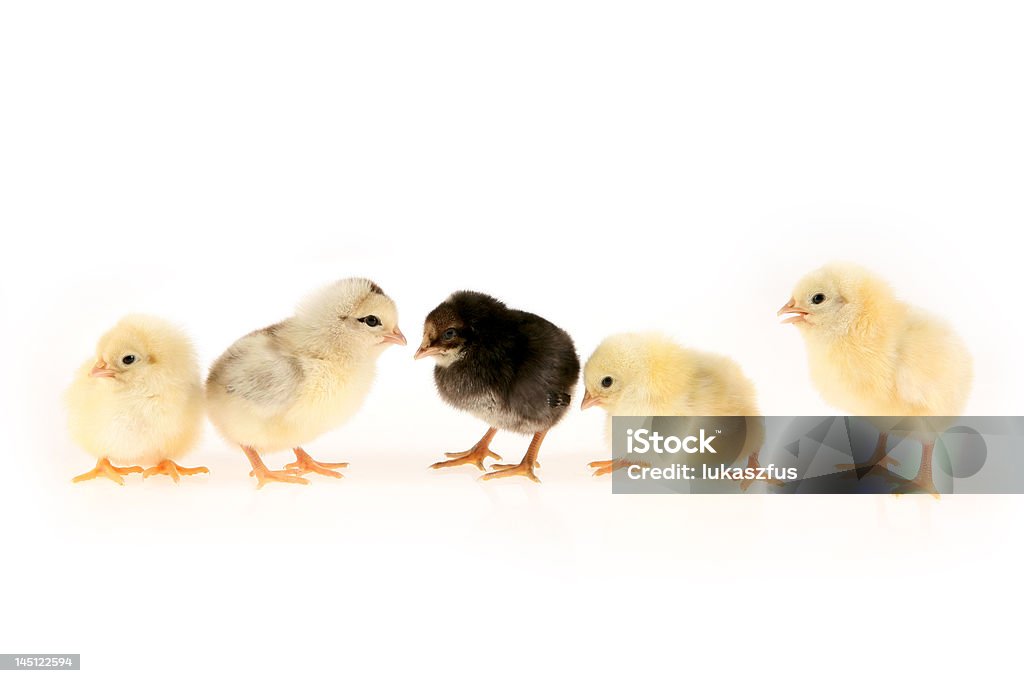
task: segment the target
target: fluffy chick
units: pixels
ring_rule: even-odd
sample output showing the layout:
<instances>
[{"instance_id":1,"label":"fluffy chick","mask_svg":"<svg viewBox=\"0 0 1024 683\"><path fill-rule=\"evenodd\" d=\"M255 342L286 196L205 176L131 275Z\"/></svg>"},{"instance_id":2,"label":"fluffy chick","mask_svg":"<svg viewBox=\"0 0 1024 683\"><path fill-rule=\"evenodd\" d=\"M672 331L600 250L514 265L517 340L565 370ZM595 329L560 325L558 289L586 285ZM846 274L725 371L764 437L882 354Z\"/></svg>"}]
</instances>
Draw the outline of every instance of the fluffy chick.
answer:
<instances>
[{"instance_id":1,"label":"fluffy chick","mask_svg":"<svg viewBox=\"0 0 1024 683\"><path fill-rule=\"evenodd\" d=\"M396 304L373 282L362 277L339 280L308 297L288 319L240 338L212 365L206 385L209 417L223 437L243 448L260 487L269 482L308 483L301 475L310 471L340 479L339 469L348 463L323 463L312 460L301 445L342 424L360 408L371 386L379 355L392 344L405 345L407 341L399 328ZM276 451L291 447L297 459L286 466L286 471L269 471L259 454Z\"/></svg>"},{"instance_id":2,"label":"fluffy chick","mask_svg":"<svg viewBox=\"0 0 1024 683\"><path fill-rule=\"evenodd\" d=\"M76 443L97 459L96 468L73 479L75 483L103 476L123 485L123 475L140 472L146 477L163 473L178 481L180 476L208 472L207 467L185 468L173 462L192 448L201 434L203 410L203 393L199 367L192 343L182 331L166 321L146 315L128 315L98 341L95 356L81 366L66 394L69 413L69 430Z\"/></svg>"},{"instance_id":3,"label":"fluffy chick","mask_svg":"<svg viewBox=\"0 0 1024 683\"><path fill-rule=\"evenodd\" d=\"M899 300L885 281L862 267L844 263L831 263L803 277L794 288L791 299L778 311L778 315L792 314L780 322L794 324L805 340L813 383L827 402L854 416L957 416L963 411L973 381L972 358L963 341L947 323L918 308ZM924 436L920 470L911 484L934 494L930 460L935 437ZM884 429L873 457L864 467L869 469L890 462L886 450L886 434Z\"/></svg>"},{"instance_id":4,"label":"fluffy chick","mask_svg":"<svg viewBox=\"0 0 1024 683\"><path fill-rule=\"evenodd\" d=\"M490 450L490 444L498 429L533 435L532 441L519 465L494 465L484 479L522 475L539 482L534 472L541 444L546 434L568 411L581 367L571 337L562 329L535 314L509 308L493 297L478 292L460 291L451 295L426 317L422 344L415 355L416 359L432 356L435 360L434 380L443 401L484 421L490 426L483 438L468 451L445 454L450 459L432 465L434 469L471 463L482 470L487 457L501 458Z\"/></svg>"},{"instance_id":5,"label":"fluffy chick","mask_svg":"<svg viewBox=\"0 0 1024 683\"><path fill-rule=\"evenodd\" d=\"M755 416L759 414L754 386L735 361L725 356L682 347L663 334L651 332L618 334L606 338L589 358L583 370L585 390L582 409L600 405L607 412L606 440L611 441L612 416ZM608 474L623 464L610 460L590 462L594 475ZM758 467L756 449L761 444L753 444L744 452L750 459L750 466Z\"/></svg>"}]
</instances>

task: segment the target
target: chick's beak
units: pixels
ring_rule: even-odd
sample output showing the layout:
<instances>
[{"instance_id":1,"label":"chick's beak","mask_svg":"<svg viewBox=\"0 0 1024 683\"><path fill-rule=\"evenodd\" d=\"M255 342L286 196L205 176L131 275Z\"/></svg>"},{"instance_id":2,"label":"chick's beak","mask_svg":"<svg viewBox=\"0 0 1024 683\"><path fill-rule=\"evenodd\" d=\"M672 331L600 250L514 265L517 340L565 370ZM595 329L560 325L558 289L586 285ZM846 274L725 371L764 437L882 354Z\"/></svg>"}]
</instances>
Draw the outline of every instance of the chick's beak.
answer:
<instances>
[{"instance_id":1,"label":"chick's beak","mask_svg":"<svg viewBox=\"0 0 1024 683\"><path fill-rule=\"evenodd\" d=\"M415 361L426 357L429 355L438 355L441 351L441 346L433 346L430 340L430 332L423 332L423 340L420 344L420 348L416 349L416 354L412 356Z\"/></svg>"},{"instance_id":2,"label":"chick's beak","mask_svg":"<svg viewBox=\"0 0 1024 683\"><path fill-rule=\"evenodd\" d=\"M434 347L429 336L429 332L425 332L420 346L414 355L414 359L418 360L424 357L435 355L439 355L442 351L440 347Z\"/></svg>"},{"instance_id":3,"label":"chick's beak","mask_svg":"<svg viewBox=\"0 0 1024 683\"><path fill-rule=\"evenodd\" d=\"M435 355L439 355L442 350L438 347L430 346L428 342L424 342L414 355L414 359L418 360L424 357Z\"/></svg>"},{"instance_id":4,"label":"chick's beak","mask_svg":"<svg viewBox=\"0 0 1024 683\"><path fill-rule=\"evenodd\" d=\"M99 359L89 373L91 377L115 377L115 372L107 366L105 361Z\"/></svg>"},{"instance_id":5,"label":"chick's beak","mask_svg":"<svg viewBox=\"0 0 1024 683\"><path fill-rule=\"evenodd\" d=\"M403 346L407 345L407 339L398 327L396 326L392 333L384 335L383 339L383 343L390 343Z\"/></svg>"},{"instance_id":6,"label":"chick's beak","mask_svg":"<svg viewBox=\"0 0 1024 683\"><path fill-rule=\"evenodd\" d=\"M796 306L796 302L794 298L792 298L777 312L777 316L788 314L796 314L791 317L785 318L779 322L781 323L791 323L802 322L809 311Z\"/></svg>"},{"instance_id":7,"label":"chick's beak","mask_svg":"<svg viewBox=\"0 0 1024 683\"><path fill-rule=\"evenodd\" d=\"M581 406L581 410L585 410L591 407L602 404L601 399L593 396L586 390Z\"/></svg>"}]
</instances>

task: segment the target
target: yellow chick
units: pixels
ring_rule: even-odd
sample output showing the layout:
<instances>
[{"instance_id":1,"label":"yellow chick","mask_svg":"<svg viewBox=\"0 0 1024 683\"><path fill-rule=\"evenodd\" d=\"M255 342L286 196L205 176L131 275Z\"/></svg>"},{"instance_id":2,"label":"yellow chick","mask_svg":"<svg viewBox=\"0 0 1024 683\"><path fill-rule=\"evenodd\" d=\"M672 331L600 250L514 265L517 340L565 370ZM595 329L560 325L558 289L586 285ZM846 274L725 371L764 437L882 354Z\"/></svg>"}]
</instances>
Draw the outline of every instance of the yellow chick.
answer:
<instances>
[{"instance_id":1,"label":"yellow chick","mask_svg":"<svg viewBox=\"0 0 1024 683\"><path fill-rule=\"evenodd\" d=\"M72 479L77 482L103 477L124 485L123 474L143 472L144 478L156 474L168 475L177 482L180 476L208 472L207 467L185 468L173 462L192 448L201 434L203 411L203 391L197 358L190 340L175 326L158 318L142 315L128 315L98 341L95 357L82 364L66 394L69 413L69 430L76 443L98 460L95 469Z\"/></svg>"},{"instance_id":2,"label":"yellow chick","mask_svg":"<svg viewBox=\"0 0 1024 683\"><path fill-rule=\"evenodd\" d=\"M359 409L371 386L378 357L391 344L406 345L406 339L398 327L396 304L373 282L359 277L335 282L307 298L290 318L240 338L213 364L207 382L208 411L212 423L227 440L242 447L260 487L269 482L308 484L301 474L312 472L341 479L337 470L348 463L324 463L313 460L300 446L343 423ZM270 471L262 461L259 453L278 451L291 447L297 459L286 466L286 471Z\"/></svg>"},{"instance_id":3,"label":"yellow chick","mask_svg":"<svg viewBox=\"0 0 1024 683\"><path fill-rule=\"evenodd\" d=\"M918 308L898 300L887 283L864 268L852 264L832 263L805 276L796 286L789 301L778 311L778 315L791 315L780 322L794 324L805 340L813 383L826 401L853 416L956 416L962 413L973 381L972 358L963 341L947 323ZM922 432L932 432L932 437L921 437L923 445L921 465L912 485L935 494L931 465L935 425L923 420ZM864 467L868 469L891 462L886 453L886 435L884 427L874 454Z\"/></svg>"},{"instance_id":4,"label":"yellow chick","mask_svg":"<svg viewBox=\"0 0 1024 683\"><path fill-rule=\"evenodd\" d=\"M607 412L606 439L611 441L612 416L757 416L758 412L755 388L736 362L725 356L684 348L659 332L617 334L604 339L586 363L584 369L585 394L581 409L600 406ZM595 475L607 474L626 463L610 460L589 462ZM746 450L752 466L757 467L757 444Z\"/></svg>"}]
</instances>

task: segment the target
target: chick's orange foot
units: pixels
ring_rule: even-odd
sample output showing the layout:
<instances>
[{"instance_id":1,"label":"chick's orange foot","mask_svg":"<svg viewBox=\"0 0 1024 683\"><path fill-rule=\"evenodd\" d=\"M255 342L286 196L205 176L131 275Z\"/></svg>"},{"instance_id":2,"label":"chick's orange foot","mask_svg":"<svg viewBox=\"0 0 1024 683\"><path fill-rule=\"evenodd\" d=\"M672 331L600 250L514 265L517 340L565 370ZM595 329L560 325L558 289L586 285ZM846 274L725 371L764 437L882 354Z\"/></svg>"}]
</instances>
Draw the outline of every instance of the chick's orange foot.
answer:
<instances>
[{"instance_id":1,"label":"chick's orange foot","mask_svg":"<svg viewBox=\"0 0 1024 683\"><path fill-rule=\"evenodd\" d=\"M298 471L295 473L315 473L334 478L343 478L342 474L333 470L347 467L349 463L342 462L338 463L329 463L316 461L301 448L294 448L293 452L297 458L295 462L289 463L284 466L286 470Z\"/></svg>"},{"instance_id":2,"label":"chick's orange foot","mask_svg":"<svg viewBox=\"0 0 1024 683\"><path fill-rule=\"evenodd\" d=\"M649 463L641 461L629 461L622 459L611 459L609 460L603 460L588 462L588 466L592 468L591 472L593 476L602 476L613 473L614 471L623 469L633 465L637 465L641 467L650 467ZM539 467L539 462L536 466Z\"/></svg>"},{"instance_id":3,"label":"chick's orange foot","mask_svg":"<svg viewBox=\"0 0 1024 683\"><path fill-rule=\"evenodd\" d=\"M928 493L937 499L941 496L934 484L932 465L932 459L934 443L925 443L922 447L922 454L920 466L917 474L914 479L906 482L896 487L892 492L896 494L909 493Z\"/></svg>"},{"instance_id":4,"label":"chick's orange foot","mask_svg":"<svg viewBox=\"0 0 1024 683\"><path fill-rule=\"evenodd\" d=\"M609 460L601 460L588 463L588 467L592 468L591 472L593 476L601 476L609 474L630 464L621 459L611 459Z\"/></svg>"},{"instance_id":5,"label":"chick's orange foot","mask_svg":"<svg viewBox=\"0 0 1024 683\"><path fill-rule=\"evenodd\" d=\"M444 454L449 460L437 462L431 465L431 469L437 469L471 464L482 470L486 469L484 465L486 458L492 457L498 460L502 460L501 456L490 450L489 446L497 431L497 428L490 428L477 444L465 451Z\"/></svg>"},{"instance_id":6,"label":"chick's orange foot","mask_svg":"<svg viewBox=\"0 0 1024 683\"><path fill-rule=\"evenodd\" d=\"M257 489L261 489L267 483L274 482L309 485L309 482L297 473L286 471L273 471L268 469L257 452L253 448L249 447L243 446L243 450L250 462L252 469L249 476L256 477L258 482Z\"/></svg>"},{"instance_id":7,"label":"chick's orange foot","mask_svg":"<svg viewBox=\"0 0 1024 683\"><path fill-rule=\"evenodd\" d=\"M929 494L936 499L940 499L940 494L933 482L918 477L913 480L906 481L893 489L892 493L898 496L905 494L919 494L924 493Z\"/></svg>"},{"instance_id":8,"label":"chick's orange foot","mask_svg":"<svg viewBox=\"0 0 1024 683\"><path fill-rule=\"evenodd\" d=\"M454 453L444 453L448 460L436 462L429 466L432 469L439 469L464 465L469 464L474 465L481 470L485 470L485 462L486 458L491 457L502 461L502 457L486 448L482 450L478 450L474 448L466 451Z\"/></svg>"},{"instance_id":9,"label":"chick's orange foot","mask_svg":"<svg viewBox=\"0 0 1024 683\"><path fill-rule=\"evenodd\" d=\"M743 479L740 484L741 491L746 492L755 481L765 481L766 483L781 487L786 485L787 481L772 477L763 480L751 479ZM759 459L759 451L748 456L747 468L759 471L761 467Z\"/></svg>"},{"instance_id":10,"label":"chick's orange foot","mask_svg":"<svg viewBox=\"0 0 1024 683\"><path fill-rule=\"evenodd\" d=\"M110 463L109 458L103 458L99 460L94 468L88 472L84 473L73 478L72 482L77 483L97 478L106 478L120 485L124 485L123 475L143 472L143 468L139 466L123 467L117 467Z\"/></svg>"},{"instance_id":11,"label":"chick's orange foot","mask_svg":"<svg viewBox=\"0 0 1024 683\"><path fill-rule=\"evenodd\" d=\"M524 476L535 482L540 483L539 478L534 474L534 469L539 466L538 462L539 448L546 434L546 430L535 434L527 451L520 463L515 465L507 464L492 464L492 471L482 476L481 480L495 479L516 476Z\"/></svg>"},{"instance_id":12,"label":"chick's orange foot","mask_svg":"<svg viewBox=\"0 0 1024 683\"><path fill-rule=\"evenodd\" d=\"M249 476L257 478L257 489L261 489L265 484L274 482L309 485L309 481L305 479L300 475L284 471L275 471L262 467L251 471Z\"/></svg>"},{"instance_id":13,"label":"chick's orange foot","mask_svg":"<svg viewBox=\"0 0 1024 683\"><path fill-rule=\"evenodd\" d=\"M535 482L540 483L539 478L535 475L534 470L535 464L525 459L517 465L507 464L495 464L491 466L492 470L481 477L482 480L487 480L515 476L524 476Z\"/></svg>"},{"instance_id":14,"label":"chick's orange foot","mask_svg":"<svg viewBox=\"0 0 1024 683\"><path fill-rule=\"evenodd\" d=\"M189 476L204 473L209 473L209 469L203 466L197 467L183 467L172 461L167 459L162 461L155 466L145 469L142 475L144 479L154 475L164 474L170 477L176 482L180 481L180 476L183 475Z\"/></svg>"}]
</instances>

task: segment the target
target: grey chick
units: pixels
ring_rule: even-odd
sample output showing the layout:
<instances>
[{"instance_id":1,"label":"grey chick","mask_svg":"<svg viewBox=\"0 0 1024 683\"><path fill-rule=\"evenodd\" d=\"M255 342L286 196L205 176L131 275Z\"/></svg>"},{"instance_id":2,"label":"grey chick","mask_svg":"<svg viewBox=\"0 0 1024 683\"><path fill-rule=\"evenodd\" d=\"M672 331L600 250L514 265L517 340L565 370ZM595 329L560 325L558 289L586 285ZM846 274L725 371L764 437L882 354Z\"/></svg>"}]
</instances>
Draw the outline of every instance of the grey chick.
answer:
<instances>
[{"instance_id":1,"label":"grey chick","mask_svg":"<svg viewBox=\"0 0 1024 683\"><path fill-rule=\"evenodd\" d=\"M345 422L360 408L372 384L378 356L391 344L406 345L406 339L398 327L396 304L371 280L351 277L332 284L308 297L289 319L246 335L234 343L213 365L206 384L209 418L224 438L243 448L260 487L269 482L308 484L301 474L311 472L338 478L343 475L335 471L348 463L323 463L313 460L300 446ZM259 454L276 451L291 447L297 460L285 466L287 471L269 471Z\"/></svg>"}]
</instances>

